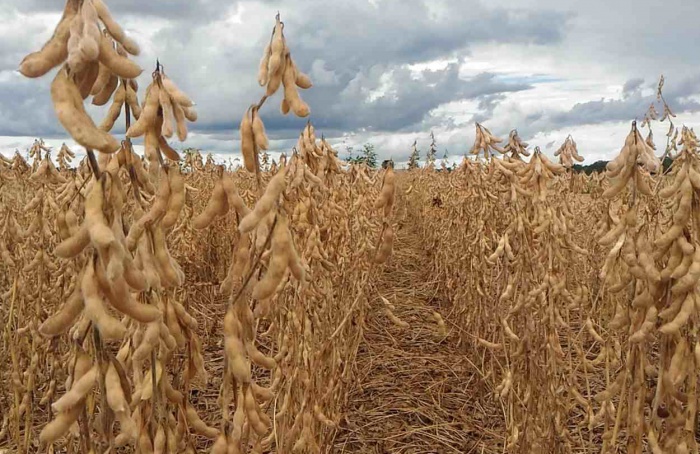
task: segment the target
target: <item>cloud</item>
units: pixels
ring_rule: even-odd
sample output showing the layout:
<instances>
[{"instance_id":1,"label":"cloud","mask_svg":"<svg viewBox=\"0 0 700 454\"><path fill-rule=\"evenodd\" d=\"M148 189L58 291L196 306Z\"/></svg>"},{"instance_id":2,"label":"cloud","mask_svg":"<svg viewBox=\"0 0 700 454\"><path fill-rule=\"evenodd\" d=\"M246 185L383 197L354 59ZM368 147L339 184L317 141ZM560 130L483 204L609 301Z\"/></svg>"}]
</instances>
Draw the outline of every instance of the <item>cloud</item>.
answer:
<instances>
[{"instance_id":1,"label":"cloud","mask_svg":"<svg viewBox=\"0 0 700 454\"><path fill-rule=\"evenodd\" d=\"M641 89L644 83L644 78L634 78L629 80L623 85L622 89L622 93L623 97L628 97L628 96L637 92Z\"/></svg>"},{"instance_id":2,"label":"cloud","mask_svg":"<svg viewBox=\"0 0 700 454\"><path fill-rule=\"evenodd\" d=\"M478 108L482 111L473 117L474 122L480 123L492 118L494 112L496 108L507 96L502 92L498 92L500 93L488 94L480 97L479 99Z\"/></svg>"},{"instance_id":3,"label":"cloud","mask_svg":"<svg viewBox=\"0 0 700 454\"><path fill-rule=\"evenodd\" d=\"M263 45L269 34L270 20L278 8L282 10L288 39L297 63L316 79L316 84L306 97L322 123L333 129L344 130L371 126L377 129L398 129L411 126L422 119L434 107L445 101L450 89L458 98L466 90L458 80L456 67L424 74L430 87L422 88L410 76L406 65L467 50L474 43L492 40L539 42L560 38L562 32L561 17L551 13L532 13L512 14L507 8L492 9L475 0L442 2L439 6L416 0L407 3L396 0L372 3L349 1L335 2L332 9L320 1L304 1L287 11L275 2L232 3L224 7L217 1L160 1L112 0L109 5L115 17L129 29L132 23L143 23L151 16L157 19L156 31L145 35L144 52L137 60L146 68L152 67L156 57L165 65L166 70L200 105L200 119L194 130L215 131L230 127L256 91L255 72ZM59 12L56 6L34 0L26 2L12 1L7 8L24 17L39 13L45 15L43 37L47 38ZM377 86L378 77L389 73L397 92L392 100L385 96L371 103L362 95ZM284 133L302 123L276 117L267 129ZM381 119L380 124L368 124L347 113L359 109L365 113L370 109L378 109L368 120ZM33 39L24 51L36 49L41 43ZM0 134L14 134L0 125ZM438 96L433 100L421 100L421 96ZM509 33L499 33L499 27L508 28ZM401 114L388 116L382 109ZM148 83L146 70L140 81Z\"/></svg>"},{"instance_id":4,"label":"cloud","mask_svg":"<svg viewBox=\"0 0 700 454\"><path fill-rule=\"evenodd\" d=\"M39 135L48 137L52 135L65 134L55 118L54 112L50 102L49 89L50 80L27 80L20 75L9 71L2 71L0 75L0 123L0 134L8 136L28 136Z\"/></svg>"},{"instance_id":5,"label":"cloud","mask_svg":"<svg viewBox=\"0 0 700 454\"><path fill-rule=\"evenodd\" d=\"M621 97L616 99L603 99L576 104L567 111L551 113L550 115L537 115L530 118L540 131L546 131L582 125L594 125L608 122L641 120L649 107L652 103L657 105L657 111L662 113L663 109L657 101L655 91L651 94L644 94L641 89L644 83L644 79L633 79L623 86ZM684 79L664 89L664 96L671 109L677 112L692 113L700 111L700 102L690 97L700 93L700 72L698 74ZM650 86L656 87L656 82L652 82Z\"/></svg>"},{"instance_id":6,"label":"cloud","mask_svg":"<svg viewBox=\"0 0 700 454\"><path fill-rule=\"evenodd\" d=\"M343 74L378 64L406 64L422 62L445 57L464 50L476 43L492 41L507 42L557 42L563 35L567 15L550 11L538 12L509 8L492 8L478 0L454 0L431 2L420 0L391 0L372 2L342 0L333 3L332 8L322 1L308 1L290 11L285 11L285 23L289 25L290 37L302 52L295 51L303 60L322 54L332 67L340 68Z\"/></svg>"},{"instance_id":7,"label":"cloud","mask_svg":"<svg viewBox=\"0 0 700 454\"><path fill-rule=\"evenodd\" d=\"M216 0L153 0L149 1L133 0L109 0L105 2L114 16L122 17L127 16L150 16L170 19L178 21L206 21L225 13L231 8L237 8L238 1L224 4ZM17 1L10 0L6 6L13 5L24 12L39 13L54 12L63 7L66 2L47 2L43 0L29 0Z\"/></svg>"},{"instance_id":8,"label":"cloud","mask_svg":"<svg viewBox=\"0 0 700 454\"><path fill-rule=\"evenodd\" d=\"M647 0L635 2L632 22L629 2L592 1L573 4L556 0L523 0L515 6L508 0L338 0L331 4L317 0L297 0L293 5L277 0L254 0L223 2L215 0L106 0L114 16L141 45L143 53L135 59L146 69L139 80L143 93L156 59L164 64L166 73L196 101L199 117L186 144L224 155L238 153L238 124L247 107L260 99L264 91L256 82L257 65L270 34L274 15L279 11L285 23L285 34L297 66L311 76L315 86L300 93L311 108L311 120L319 131L339 145L374 142L381 157L407 158L413 139L425 150L430 130L434 130L441 150L458 156L472 145L475 121L484 122L495 133L504 136L515 126L524 138L540 137L548 143L572 132L582 148L598 143L589 132L641 118L654 97L654 86L661 70L668 76L664 95L675 112L689 119L700 109L700 74L692 44L700 38L689 1L671 0L664 4ZM60 15L61 4L35 0L6 0L0 8L0 137L40 137L66 140L49 102L50 74L39 80L28 80L12 72L25 54L40 47L50 35ZM261 112L275 152L291 149L307 120L281 114L279 93L267 101ZM89 107L89 111L98 122L106 109ZM114 133L123 134L123 121L118 120ZM658 25L667 23L677 24L671 31ZM186 146L174 140L174 147Z\"/></svg>"}]
</instances>

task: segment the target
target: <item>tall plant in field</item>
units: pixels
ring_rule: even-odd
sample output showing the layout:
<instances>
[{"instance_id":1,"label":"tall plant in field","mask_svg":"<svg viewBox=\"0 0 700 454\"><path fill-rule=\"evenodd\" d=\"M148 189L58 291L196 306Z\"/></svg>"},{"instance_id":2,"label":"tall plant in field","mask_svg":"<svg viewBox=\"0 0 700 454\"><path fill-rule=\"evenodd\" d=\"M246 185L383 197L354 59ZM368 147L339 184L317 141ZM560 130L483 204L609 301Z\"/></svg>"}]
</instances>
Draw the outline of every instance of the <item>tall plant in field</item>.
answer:
<instances>
[{"instance_id":1,"label":"tall plant in field","mask_svg":"<svg viewBox=\"0 0 700 454\"><path fill-rule=\"evenodd\" d=\"M417 147L417 142L415 139L411 150L411 154L409 158L408 167L409 170L416 169L419 167L420 155L420 153Z\"/></svg>"},{"instance_id":2,"label":"tall plant in field","mask_svg":"<svg viewBox=\"0 0 700 454\"><path fill-rule=\"evenodd\" d=\"M579 155L576 143L573 139L571 135L569 135L561 146L554 154L554 156L559 158L559 161L562 166L567 169L571 169L575 162L583 162L584 158Z\"/></svg>"},{"instance_id":3,"label":"tall plant in field","mask_svg":"<svg viewBox=\"0 0 700 454\"><path fill-rule=\"evenodd\" d=\"M576 186L577 175L572 170L575 163L583 162L584 158L579 155L576 143L573 139L571 135L569 135L559 149L555 151L554 156L559 158L560 163L567 171L567 175L569 179L569 191L573 190Z\"/></svg>"},{"instance_id":4,"label":"tall plant in field","mask_svg":"<svg viewBox=\"0 0 700 454\"><path fill-rule=\"evenodd\" d=\"M57 160L59 164L59 168L62 172L66 170L70 167L71 162L75 157L74 152L64 143L63 143L57 155Z\"/></svg>"},{"instance_id":5,"label":"tall plant in field","mask_svg":"<svg viewBox=\"0 0 700 454\"><path fill-rule=\"evenodd\" d=\"M659 170L660 164L633 123L632 128L618 157L608 164L606 174L612 184L603 194L604 198L624 197L620 215L611 216L607 230L601 225L600 245L611 247L601 271L601 276L607 283L609 292L621 294L614 316L609 325L612 330L624 330L629 333L625 343L626 349L623 361L624 367L615 376L609 370L606 376L606 390L597 398L602 405L594 421L604 424L604 450L617 445L623 407L627 416L626 452L642 452L645 421L645 369L649 359L652 335L658 314L656 303L662 290L660 270L654 259L655 254L652 239L655 233L648 215L643 208L642 198L653 197L648 172ZM670 246L675 237L668 236L665 246ZM617 410L613 403L619 397Z\"/></svg>"},{"instance_id":6,"label":"tall plant in field","mask_svg":"<svg viewBox=\"0 0 700 454\"><path fill-rule=\"evenodd\" d=\"M506 420L509 430L507 450L529 450L535 448L543 452L569 451L575 436L567 425L571 404L579 386L573 374L557 372L567 363L577 360L570 324L569 308L580 306L585 299L585 291L576 280L569 266L574 254L586 254L574 241L570 233L573 217L565 204L558 205L554 201L549 187L558 175L563 174L563 167L550 161L536 148L528 165L516 159L502 163L497 159L492 159L499 172L509 176L510 171L516 173L517 179L509 178L511 200L516 206L511 222L488 261L502 264L505 287L499 298L499 304L510 304L510 308L503 309L500 321L506 346L489 340L480 340L483 346L496 351L505 348L505 364L502 381L495 389L496 397L511 402ZM520 203L520 195L524 196L524 203Z\"/></svg>"},{"instance_id":7,"label":"tall plant in field","mask_svg":"<svg viewBox=\"0 0 700 454\"><path fill-rule=\"evenodd\" d=\"M437 143L433 132L431 130L430 137L431 141L426 156L426 166L430 168L434 168L437 154Z\"/></svg>"},{"instance_id":8,"label":"tall plant in field","mask_svg":"<svg viewBox=\"0 0 700 454\"><path fill-rule=\"evenodd\" d=\"M550 161L538 147L531 151L515 129L503 141L478 123L472 154L453 172L434 172L436 142L433 133L428 166L422 171L399 172L388 159L378 168L377 153L370 143L348 163L342 163L329 142L308 119L311 110L299 94L313 85L291 56L292 34L277 15L258 69L261 99L244 110L239 126L242 165L217 165L214 155L187 147L182 158L170 142L187 140L190 124L198 118L192 100L157 61L139 98L137 44L126 35L102 0L66 0L62 17L47 45L21 60L20 73L33 78L52 73L51 98L58 119L81 149L53 151L39 139L23 155L0 159L0 348L8 364L0 372L0 451L92 453L321 453L329 450L339 431L361 433L345 416L351 389L367 376L355 360L379 324L367 323L370 315L403 329L390 331L397 345L409 342L426 351L407 359L419 366L430 360L460 377L476 377L465 383L476 410L468 415L483 429L471 447L472 432L452 420L453 395L465 391L431 379L443 400L399 409L442 444L447 429L464 443L452 451L527 453L621 452L696 453L698 420L700 232L700 151L694 130L675 126L660 89L639 130L634 122L618 156L607 165L605 175L566 175L582 158L570 136ZM280 92L280 112L298 118L300 133L292 151L275 160L263 120L264 105ZM389 287L421 293L403 270L425 270L434 286L423 304L401 314L384 293ZM651 130L643 137L640 129L659 117L670 122L665 153L674 163L662 173ZM105 116L96 122L87 114L86 102L105 107ZM419 152L414 141L408 168L419 167ZM119 121L126 127L124 138L111 133ZM145 152L139 157L132 142L142 138ZM426 333L418 317L428 318L435 327ZM400 449L435 451L410 442ZM449 352L455 362L433 361ZM86 157L70 169L75 155Z\"/></svg>"},{"instance_id":9,"label":"tall plant in field","mask_svg":"<svg viewBox=\"0 0 700 454\"><path fill-rule=\"evenodd\" d=\"M61 240L54 250L56 257L73 261L78 272L60 309L42 323L37 332L52 338L68 331L73 339L64 394L51 405L55 417L41 430L40 441L48 445L67 435L71 426L78 422L82 452L110 450L130 443L142 451L183 450L193 448L186 427L202 433L201 422L180 392L172 387L166 371L177 349L186 349L189 362L181 378L185 388L197 372L203 371L198 341L192 330L197 324L168 289L182 285L185 276L167 249L165 236L179 216L184 200L184 186L178 167L165 164L162 154L175 161L180 158L165 140L176 133L181 141L187 137L186 120L196 119L191 100L157 67L141 108L136 95L136 78L142 71L127 55L138 55L138 47L113 18L102 0L67 0L62 19L48 44L22 61L20 71L28 77L39 77L60 64L50 89L57 118L76 142L86 148L90 172L80 172L74 176L83 179L63 188L57 226ZM84 100L90 96L94 105L112 103L105 118L98 127L84 110ZM145 135L146 155L150 164L147 171L132 149L130 138ZM128 136L120 143L109 132L123 112ZM153 193L150 205L144 198Z\"/></svg>"},{"instance_id":10,"label":"tall plant in field","mask_svg":"<svg viewBox=\"0 0 700 454\"><path fill-rule=\"evenodd\" d=\"M503 147L505 154L509 156L514 159L522 161L524 156L526 157L530 156L530 151L527 150L528 146L528 143L524 142L518 134L517 130L513 129L509 134L508 142L505 147Z\"/></svg>"},{"instance_id":11,"label":"tall plant in field","mask_svg":"<svg viewBox=\"0 0 700 454\"><path fill-rule=\"evenodd\" d=\"M673 215L661 229L662 234L654 241L654 258L658 260L667 258L666 265L660 272L661 290L651 297L657 297L655 303L658 307L660 355L655 373L656 385L651 403L651 417L645 427L649 444L655 452L692 452L698 449L696 437L698 395L697 386L698 368L700 364L700 342L697 324L697 286L700 275L700 251L698 234L700 227L698 215L698 192L700 188L700 158L698 154L698 140L692 130L683 127L681 131L681 150L674 160L670 184L658 193ZM653 329L653 316L645 317L640 329ZM639 407L632 407L635 411L636 422L645 418ZM640 316L631 322L638 325ZM638 450L637 437L633 447Z\"/></svg>"},{"instance_id":12,"label":"tall plant in field","mask_svg":"<svg viewBox=\"0 0 700 454\"><path fill-rule=\"evenodd\" d=\"M494 151L501 153L506 151L498 145L504 140L493 135L487 128L476 122L476 128L475 141L469 153L478 157L481 153L489 161Z\"/></svg>"},{"instance_id":13,"label":"tall plant in field","mask_svg":"<svg viewBox=\"0 0 700 454\"><path fill-rule=\"evenodd\" d=\"M29 158L32 159L32 169L34 172L42 161L42 152L49 154L51 150L49 147L47 147L42 139L38 139L34 141L34 142L28 153Z\"/></svg>"},{"instance_id":14,"label":"tall plant in field","mask_svg":"<svg viewBox=\"0 0 700 454\"><path fill-rule=\"evenodd\" d=\"M299 97L298 89L311 88L311 80L296 67L284 34L284 25L278 14L269 42L265 48L260 64L258 82L267 90L259 102L249 107L240 124L240 143L245 169L255 175L258 200L252 211L243 201L230 178L222 174L215 186L206 209L194 221L195 228L204 228L210 225L215 217L224 215L229 210L235 210L238 221L238 239L227 275L221 286L221 291L231 299L224 319L224 350L226 361L222 381L220 404L222 420L221 429L212 448L213 453L238 452L252 441L257 451L270 446L275 439L274 434L267 437L273 422L260 405L270 401L282 379L281 368L277 367L277 360L260 352L256 346L257 328L256 318L267 315L271 298L286 284L290 274L301 284L305 282L306 269L294 244L289 222L290 213L285 208L281 197L288 187L287 175L294 177L300 171L302 178L312 176L315 181L319 178L305 167L304 160L313 156L294 157L292 164L282 159L274 177L265 185L261 173L260 152L268 149L268 138L259 112L267 99L283 87L283 97L280 108L283 115L291 112L300 117L309 116L309 106ZM257 384L251 373L253 364L268 370L275 370L274 381L269 389ZM312 127L309 123L300 137L299 150L303 153L315 153L315 138ZM261 277L264 255L267 260L267 269ZM259 302L254 311L251 305L254 301ZM235 411L231 417L231 404L235 404ZM302 428L297 426L297 435ZM315 440L304 440L310 444Z\"/></svg>"}]
</instances>

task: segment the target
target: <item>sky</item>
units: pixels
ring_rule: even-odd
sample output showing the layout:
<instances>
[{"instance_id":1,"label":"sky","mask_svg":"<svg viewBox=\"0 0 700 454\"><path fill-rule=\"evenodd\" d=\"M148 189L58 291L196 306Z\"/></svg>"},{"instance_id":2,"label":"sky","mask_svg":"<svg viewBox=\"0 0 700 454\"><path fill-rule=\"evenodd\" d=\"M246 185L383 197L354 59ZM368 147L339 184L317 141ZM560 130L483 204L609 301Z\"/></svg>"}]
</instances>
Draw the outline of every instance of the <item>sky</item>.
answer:
<instances>
[{"instance_id":1,"label":"sky","mask_svg":"<svg viewBox=\"0 0 700 454\"><path fill-rule=\"evenodd\" d=\"M616 156L633 119L641 119L654 98L659 75L665 75L664 97L677 115L673 122L691 127L700 122L700 55L695 48L700 39L695 0L587 0L352 0L240 1L186 0L105 0L116 19L141 46L142 54L134 59L145 69L139 80L142 93L158 57L167 75L195 100L199 116L185 144L173 139L174 148L196 147L222 160L239 158L238 124L248 106L259 99L265 90L257 84L257 67L278 10L285 24L285 35L296 65L310 76L315 86L300 93L311 109L310 120L344 158L348 149L372 143L380 158L402 163L408 160L414 140L424 156L434 132L440 157L445 153L454 161L470 150L475 134L475 121L484 124L495 135L505 139L514 128L525 141L551 155L570 134L588 163ZM49 88L53 72L39 79L25 79L16 70L23 56L42 47L59 21L63 2L55 0L4 0L0 5L0 153L24 152L39 136L56 149L64 142L80 154L82 150L70 140L57 121L50 101ZM274 152L290 152L307 120L279 113L280 92L267 101L261 112ZM655 122L653 127L660 155L668 124ZM97 123L103 118L106 108L88 108ZM113 132L118 136L124 133L122 118Z\"/></svg>"}]
</instances>

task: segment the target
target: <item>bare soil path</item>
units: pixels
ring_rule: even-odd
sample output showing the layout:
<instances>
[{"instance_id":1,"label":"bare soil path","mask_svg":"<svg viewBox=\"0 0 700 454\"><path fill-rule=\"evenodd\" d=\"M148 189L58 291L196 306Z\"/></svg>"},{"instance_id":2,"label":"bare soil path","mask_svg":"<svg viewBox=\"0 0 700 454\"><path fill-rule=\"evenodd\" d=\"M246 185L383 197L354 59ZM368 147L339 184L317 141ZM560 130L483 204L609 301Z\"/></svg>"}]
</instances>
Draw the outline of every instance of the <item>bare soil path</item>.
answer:
<instances>
[{"instance_id":1,"label":"bare soil path","mask_svg":"<svg viewBox=\"0 0 700 454\"><path fill-rule=\"evenodd\" d=\"M365 329L365 341L358 352L356 384L349 397L346 415L330 453L453 453L458 454L500 452L502 446L502 428L497 427L503 420L502 408L490 399L476 399L485 392L480 373L468 356L457 347L456 327L449 324L451 303L439 297L439 282L432 281L424 264L428 261L420 238L412 229L408 218L399 225L392 258L378 273L370 299L371 304ZM386 305L381 296L396 308L392 312L409 327L402 327L394 323L384 312ZM439 312L447 324L442 333L433 312Z\"/></svg>"}]
</instances>

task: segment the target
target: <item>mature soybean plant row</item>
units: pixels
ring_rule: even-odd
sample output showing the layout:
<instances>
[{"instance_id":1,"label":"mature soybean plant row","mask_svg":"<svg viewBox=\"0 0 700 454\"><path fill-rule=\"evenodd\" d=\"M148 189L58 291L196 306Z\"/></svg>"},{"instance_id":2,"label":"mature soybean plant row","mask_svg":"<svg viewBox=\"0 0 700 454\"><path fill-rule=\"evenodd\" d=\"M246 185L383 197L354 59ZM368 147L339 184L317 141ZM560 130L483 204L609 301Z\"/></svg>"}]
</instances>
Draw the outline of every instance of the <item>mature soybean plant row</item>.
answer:
<instances>
[{"instance_id":1,"label":"mature soybean plant row","mask_svg":"<svg viewBox=\"0 0 700 454\"><path fill-rule=\"evenodd\" d=\"M279 16L261 64L259 83L267 88L261 102L249 108L240 128L246 170L226 169L191 153L183 161L167 140L175 135L183 142L187 136L187 121L197 120L191 99L157 66L139 104L135 79L142 70L126 54L138 55L138 47L123 32L100 0L68 0L60 23L48 44L22 61L21 73L36 78L59 66L51 88L56 115L75 141L86 148L87 156L75 170L68 167L75 154L64 146L58 154L59 168L52 163L49 149L39 140L32 149L30 164L19 156L0 162L2 283L3 350L12 366L3 370L0 398L3 419L0 442L22 453L62 446L72 452L109 452L121 447L138 453L191 452L207 448L214 452L318 452L336 428L353 375L352 367L361 335L371 269L389 256L394 172L387 168L382 179L365 167L342 168L335 152L324 139L319 140L310 121L304 128L295 151L262 170L259 153L269 145L258 110L283 85L282 111L306 117L310 111L295 89L311 87L311 82L293 63ZM113 100L106 119L97 127L82 104L90 95L98 106ZM109 132L123 112L127 136L120 142ZM135 154L130 139L144 136L145 157ZM218 399L199 398L214 382ZM224 339L210 335L219 325ZM213 292L217 304L205 304Z\"/></svg>"},{"instance_id":2,"label":"mature soybean plant row","mask_svg":"<svg viewBox=\"0 0 700 454\"><path fill-rule=\"evenodd\" d=\"M403 175L408 207L415 211L432 257L431 269L444 283L444 290L454 305L453 328L466 354L474 359L483 379L475 388L476 398L501 401L504 418L493 425L503 432L503 447L509 452L570 452L595 449L604 452L665 452L697 452L697 368L700 361L696 322L697 288L698 213L694 200L700 187L697 140L691 129L683 128L677 136L679 149L669 175L663 175L650 138L644 139L634 124L618 157L610 163L604 179L567 172L579 155L571 138L557 151L561 164L551 162L536 148L527 164L520 157L529 153L514 131L505 147L495 146L502 159L489 152L500 140L478 124L474 153L484 152L487 160L466 160L452 173L421 169Z\"/></svg>"}]
</instances>

